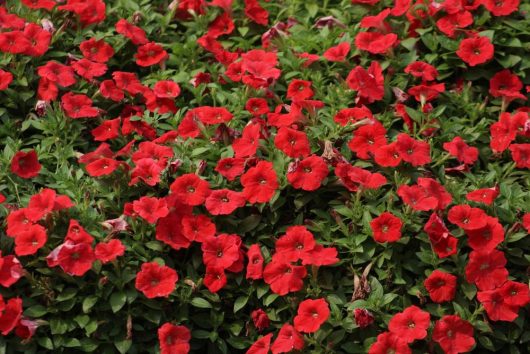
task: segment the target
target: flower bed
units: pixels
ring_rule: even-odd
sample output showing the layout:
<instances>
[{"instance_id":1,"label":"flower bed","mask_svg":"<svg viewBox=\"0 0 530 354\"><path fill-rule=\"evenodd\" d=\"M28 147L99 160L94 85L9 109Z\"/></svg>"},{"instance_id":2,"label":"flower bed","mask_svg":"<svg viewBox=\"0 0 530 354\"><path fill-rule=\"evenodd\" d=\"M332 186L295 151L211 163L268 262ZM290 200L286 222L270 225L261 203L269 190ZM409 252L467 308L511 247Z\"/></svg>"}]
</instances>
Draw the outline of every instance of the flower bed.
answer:
<instances>
[{"instance_id":1,"label":"flower bed","mask_svg":"<svg viewBox=\"0 0 530 354\"><path fill-rule=\"evenodd\" d=\"M4 225L0 232L0 351L9 353L78 352L116 353L455 353L476 352L526 353L530 346L529 291L530 259L530 109L526 106L530 84L530 4L516 0L448 0L440 2L401 0L210 0L116 0L0 0L0 217Z\"/></svg>"}]
</instances>

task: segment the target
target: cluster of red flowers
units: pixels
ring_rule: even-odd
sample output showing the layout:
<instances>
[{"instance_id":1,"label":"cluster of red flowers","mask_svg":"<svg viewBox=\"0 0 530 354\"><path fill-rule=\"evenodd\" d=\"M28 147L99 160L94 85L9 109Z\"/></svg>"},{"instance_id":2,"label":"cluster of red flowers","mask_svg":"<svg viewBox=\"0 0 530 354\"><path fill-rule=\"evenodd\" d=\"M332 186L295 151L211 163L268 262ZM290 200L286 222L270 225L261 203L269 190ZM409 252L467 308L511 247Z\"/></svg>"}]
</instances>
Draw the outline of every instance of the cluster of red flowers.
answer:
<instances>
[{"instance_id":1,"label":"cluster of red flowers","mask_svg":"<svg viewBox=\"0 0 530 354\"><path fill-rule=\"evenodd\" d=\"M285 353L304 350L307 334L316 333L333 315L328 300L318 291L305 293L308 273L317 278L319 268L340 264L340 245L328 245L310 221L291 221L281 226L270 244L246 238L243 232L227 233L221 219L251 208L256 215L293 190L305 195L334 188L358 202L366 195L386 188L405 212L390 208L392 197L385 207L369 208L367 222L377 247L393 247L412 231L409 220L422 220L415 231L425 233L435 261L421 281L432 302L438 304L453 301L463 280L478 290L468 300L477 299L490 321L516 321L522 308L530 303L529 286L509 272L503 243L508 235L493 204L500 193L498 185L466 191L467 205L433 170L448 159L455 165L442 168L443 173L464 175L481 164L477 140L453 134L438 145L430 139L441 131L440 114L434 114L437 100L447 93L442 70L414 54L400 70L408 88L388 87L397 69L388 65L401 45L406 48L422 34L424 22L429 20L447 38L459 41L452 52L453 59L468 69L488 65L497 53L492 34L471 30L479 10L491 17L506 16L518 11L519 0L448 0L441 2L422 0L395 0L393 7L362 17L355 37L340 35L335 44L316 54L291 49L304 71L321 64L348 67L342 80L344 91L355 96L352 107L333 108L325 141L314 130L327 103L317 99L320 88L303 71L287 75L281 63L284 56L275 40L287 38L298 23L293 19L273 25L261 37L261 47L232 50L221 38L235 31L234 6L231 0L175 0L168 11L179 21L188 21L208 13L212 7L217 14L196 42L210 62L220 64L219 77L199 71L190 84L215 96L214 86L232 85L244 87L245 97L238 110L220 105L226 97L208 105L197 99L195 107L177 107L177 102L189 90L178 80L143 73L165 69L173 50L170 44L154 42L137 20L118 19L111 24L123 47L92 32L62 62L56 53L36 67L36 112L41 117L55 106L64 119L87 125L94 143L76 159L90 177L99 182L123 178L135 195L118 206L121 216L103 223L111 230L105 238L93 237L68 211L76 207L71 198L47 187L30 196L26 206L9 206L5 234L13 240L15 254L0 256L0 286L9 288L27 274L25 257L44 253L48 268L81 278L95 266L114 262L131 250L117 236L129 226L126 220L153 231L153 238L175 251L200 249L201 284L211 293L225 292L231 278L265 287L277 296L304 294L307 299L294 303L298 313L276 331L261 336L249 347L247 354ZM429 338L447 354L471 352L475 345L473 324L459 315L440 312L433 322L423 299L391 317L387 328L369 347L369 353L412 353L411 344ZM509 112L510 103L526 100L521 78L507 68L489 77L489 96L502 102L498 119L490 125L489 147L496 159L509 150L515 169L530 169L530 109L524 106ZM0 6L0 52L17 58L46 56L56 30L49 20L34 24ZM144 257L135 263L135 288L148 299L170 297L187 276L177 267ZM82 30L105 22L109 11L103 0L20 0L25 8L48 13L57 10ZM21 338L30 339L39 323L24 316L21 297L0 298L0 331L4 336L13 331ZM17 151L10 155L10 173L23 179L34 179L45 185L46 163L38 158L47 153L37 148ZM167 322L157 329L161 353L189 353L192 332L188 327ZM197 140L222 149L213 164L206 162L184 164L182 152ZM269 11L257 0L244 0L244 15L255 26L269 26ZM127 45L134 51L132 68L113 70L119 50ZM397 131L377 105L389 100L391 90L396 98L391 112L404 129ZM377 317L365 308L354 309L355 322L361 330L372 325ZM258 333L271 327L266 311L257 308L250 316ZM461 279L443 264L465 247L469 256L456 260L463 265ZM16 84L18 69L0 69L0 92ZM70 220L65 236L53 245L48 236L58 231L55 222L60 214ZM331 16L317 20L316 28L347 27ZM399 38L394 19L407 21L408 38ZM180 117L176 126L158 124L157 118L163 115ZM354 4L372 8L380 0L352 0ZM519 222L530 234L530 213L526 213ZM190 153L193 158L210 149L202 147ZM405 171L410 178L402 179L397 171ZM453 90L461 92L464 84L459 82Z\"/></svg>"}]
</instances>

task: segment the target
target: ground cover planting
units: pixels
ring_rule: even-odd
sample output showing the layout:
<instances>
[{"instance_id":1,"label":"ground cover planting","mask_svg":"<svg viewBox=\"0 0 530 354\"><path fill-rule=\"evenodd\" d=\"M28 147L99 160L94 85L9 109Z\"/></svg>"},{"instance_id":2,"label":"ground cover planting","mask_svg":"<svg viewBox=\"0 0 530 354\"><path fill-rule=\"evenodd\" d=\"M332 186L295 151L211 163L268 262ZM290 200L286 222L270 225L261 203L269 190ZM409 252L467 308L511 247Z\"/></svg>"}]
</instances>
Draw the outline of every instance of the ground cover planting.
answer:
<instances>
[{"instance_id":1,"label":"ground cover planting","mask_svg":"<svg viewBox=\"0 0 530 354\"><path fill-rule=\"evenodd\" d=\"M530 2L523 0L61 0L3 0L0 5L0 353L274 353L529 353L530 344L530 117Z\"/></svg>"}]
</instances>

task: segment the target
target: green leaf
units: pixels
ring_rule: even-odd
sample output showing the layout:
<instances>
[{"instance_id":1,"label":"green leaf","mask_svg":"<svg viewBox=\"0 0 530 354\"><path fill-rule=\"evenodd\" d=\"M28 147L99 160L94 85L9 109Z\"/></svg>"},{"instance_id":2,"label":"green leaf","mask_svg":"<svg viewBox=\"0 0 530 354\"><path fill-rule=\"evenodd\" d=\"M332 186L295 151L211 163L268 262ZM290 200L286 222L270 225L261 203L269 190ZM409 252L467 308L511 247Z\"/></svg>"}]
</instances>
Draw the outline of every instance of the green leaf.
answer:
<instances>
[{"instance_id":1,"label":"green leaf","mask_svg":"<svg viewBox=\"0 0 530 354\"><path fill-rule=\"evenodd\" d=\"M234 305L233 312L236 313L237 312L245 306L249 299L248 296L240 296L242 297L238 297L234 303Z\"/></svg>"},{"instance_id":2,"label":"green leaf","mask_svg":"<svg viewBox=\"0 0 530 354\"><path fill-rule=\"evenodd\" d=\"M74 338L68 338L64 340L63 346L69 348L80 347L81 345L80 341L78 339Z\"/></svg>"},{"instance_id":3,"label":"green leaf","mask_svg":"<svg viewBox=\"0 0 530 354\"><path fill-rule=\"evenodd\" d=\"M56 300L59 301L65 301L71 299L76 296L78 290L74 288L68 288L64 290L57 296Z\"/></svg>"},{"instance_id":4,"label":"green leaf","mask_svg":"<svg viewBox=\"0 0 530 354\"><path fill-rule=\"evenodd\" d=\"M26 316L34 318L38 318L43 316L48 312L47 308L41 305L35 305L25 310L24 313Z\"/></svg>"},{"instance_id":5,"label":"green leaf","mask_svg":"<svg viewBox=\"0 0 530 354\"><path fill-rule=\"evenodd\" d=\"M53 343L51 339L47 337L39 337L37 341L39 345L49 350L55 349L54 348Z\"/></svg>"},{"instance_id":6,"label":"green leaf","mask_svg":"<svg viewBox=\"0 0 530 354\"><path fill-rule=\"evenodd\" d=\"M489 337L482 336L478 338L480 344L487 349L491 351L495 351L495 347L492 341Z\"/></svg>"},{"instance_id":7,"label":"green leaf","mask_svg":"<svg viewBox=\"0 0 530 354\"><path fill-rule=\"evenodd\" d=\"M132 344L132 340L128 339L123 339L125 340L114 342L114 344L115 346L120 353L123 354L127 353L130 348Z\"/></svg>"},{"instance_id":8,"label":"green leaf","mask_svg":"<svg viewBox=\"0 0 530 354\"><path fill-rule=\"evenodd\" d=\"M124 292L120 291L112 294L110 298L110 305L113 312L114 313L118 312L124 305L126 302L126 295Z\"/></svg>"},{"instance_id":9,"label":"green leaf","mask_svg":"<svg viewBox=\"0 0 530 354\"><path fill-rule=\"evenodd\" d=\"M98 297L91 295L93 296L89 296L84 299L82 305L82 309L84 313L88 313L91 309L97 302L98 301Z\"/></svg>"},{"instance_id":10,"label":"green leaf","mask_svg":"<svg viewBox=\"0 0 530 354\"><path fill-rule=\"evenodd\" d=\"M206 300L202 298L196 297L191 300L191 305L198 308L212 308L212 305Z\"/></svg>"},{"instance_id":11,"label":"green leaf","mask_svg":"<svg viewBox=\"0 0 530 354\"><path fill-rule=\"evenodd\" d=\"M475 296L477 292L475 285L465 282L464 281L461 285L461 287L463 291L465 296L470 300L472 300Z\"/></svg>"},{"instance_id":12,"label":"green leaf","mask_svg":"<svg viewBox=\"0 0 530 354\"><path fill-rule=\"evenodd\" d=\"M90 319L91 318L87 315L79 315L74 318L74 321L78 324L80 328L85 328L85 326L89 323Z\"/></svg>"},{"instance_id":13,"label":"green leaf","mask_svg":"<svg viewBox=\"0 0 530 354\"><path fill-rule=\"evenodd\" d=\"M278 294L269 294L265 299L263 303L265 306L269 306L271 304L278 298Z\"/></svg>"}]
</instances>

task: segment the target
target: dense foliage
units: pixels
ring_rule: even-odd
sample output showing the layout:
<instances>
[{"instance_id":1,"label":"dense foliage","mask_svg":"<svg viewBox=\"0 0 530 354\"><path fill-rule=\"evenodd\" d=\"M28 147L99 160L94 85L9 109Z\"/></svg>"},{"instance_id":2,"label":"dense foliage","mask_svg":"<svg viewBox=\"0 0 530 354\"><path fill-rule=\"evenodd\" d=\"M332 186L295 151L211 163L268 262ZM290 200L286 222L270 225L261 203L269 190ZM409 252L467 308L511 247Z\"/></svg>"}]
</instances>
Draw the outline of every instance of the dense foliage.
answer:
<instances>
[{"instance_id":1,"label":"dense foliage","mask_svg":"<svg viewBox=\"0 0 530 354\"><path fill-rule=\"evenodd\" d=\"M0 352L4 353L288 353L451 353L478 352L526 353L530 346L529 289L530 261L530 108L526 106L530 84L530 4L524 0L174 0L0 0L0 320Z\"/></svg>"}]
</instances>

